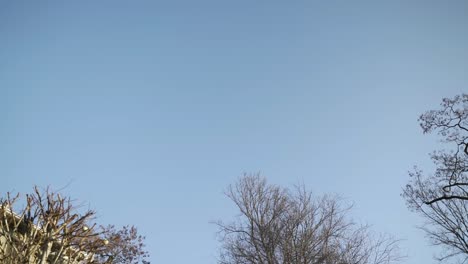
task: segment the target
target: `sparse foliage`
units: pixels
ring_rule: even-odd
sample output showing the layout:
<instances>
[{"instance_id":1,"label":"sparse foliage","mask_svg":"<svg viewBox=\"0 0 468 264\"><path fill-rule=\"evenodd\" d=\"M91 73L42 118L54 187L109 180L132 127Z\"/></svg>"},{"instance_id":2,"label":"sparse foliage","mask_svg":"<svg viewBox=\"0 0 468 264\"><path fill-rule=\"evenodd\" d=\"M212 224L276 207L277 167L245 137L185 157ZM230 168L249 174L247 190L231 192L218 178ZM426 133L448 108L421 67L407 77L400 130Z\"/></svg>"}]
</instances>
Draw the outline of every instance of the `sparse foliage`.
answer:
<instances>
[{"instance_id":1,"label":"sparse foliage","mask_svg":"<svg viewBox=\"0 0 468 264\"><path fill-rule=\"evenodd\" d=\"M435 172L429 175L417 168L410 172L410 181L405 188L402 195L406 200L409 208L423 216L428 221L422 228L431 240L433 244L442 246L444 250L437 258L442 261L450 259L457 260L463 263L468 261L468 209L467 205L468 193L468 93L453 97L443 99L440 109L428 111L420 116L419 121L424 133L430 133L435 132L442 137L442 142L447 143L452 149L435 151L429 155L435 164Z\"/></svg>"},{"instance_id":2,"label":"sparse foliage","mask_svg":"<svg viewBox=\"0 0 468 264\"><path fill-rule=\"evenodd\" d=\"M226 194L235 204L241 213L234 222L225 223L221 221L217 222L222 248L219 264L368 264L386 264L396 262L402 258L398 248L398 241L388 236L374 236L370 231L368 226L361 226L348 219L347 214L350 208L342 205L338 198L329 196L315 197L302 186L298 187L294 191L268 184L264 178L257 175L242 177L237 184L228 188Z\"/></svg>"},{"instance_id":3,"label":"sparse foliage","mask_svg":"<svg viewBox=\"0 0 468 264\"><path fill-rule=\"evenodd\" d=\"M111 264L124 263L129 264L148 263L145 259L148 255L144 248L143 237L138 235L134 227L125 227L121 230L117 230L113 226L103 227L94 223L95 211L87 210L80 214L73 204L72 200L48 189L42 191L35 186L33 193L27 194L24 201L20 199L20 195L11 196L8 192L5 198L0 198L0 262L7 264L27 263L50 264ZM19 202L25 202L25 207L17 208Z\"/></svg>"}]
</instances>

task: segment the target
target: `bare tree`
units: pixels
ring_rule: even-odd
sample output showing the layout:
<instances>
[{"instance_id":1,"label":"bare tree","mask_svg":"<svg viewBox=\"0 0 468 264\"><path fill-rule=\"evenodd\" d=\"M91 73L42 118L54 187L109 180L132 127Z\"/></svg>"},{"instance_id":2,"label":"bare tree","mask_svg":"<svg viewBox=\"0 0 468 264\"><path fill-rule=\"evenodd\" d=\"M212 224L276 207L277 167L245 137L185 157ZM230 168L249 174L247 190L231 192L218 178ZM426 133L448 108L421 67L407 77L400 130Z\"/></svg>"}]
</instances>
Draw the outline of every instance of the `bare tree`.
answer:
<instances>
[{"instance_id":1,"label":"bare tree","mask_svg":"<svg viewBox=\"0 0 468 264\"><path fill-rule=\"evenodd\" d=\"M125 227L121 230L116 230L113 226L103 227L94 223L95 212L91 210L85 210L82 214L74 206L72 200L48 189L42 191L36 186L33 193L26 195L23 201L19 194L12 196L8 193L5 198L0 198L0 261L5 264L28 263L48 264L123 263L150 263L145 260L148 254L144 250L143 237L138 235L134 227ZM24 202L25 206L21 208L15 208L19 202Z\"/></svg>"},{"instance_id":2,"label":"bare tree","mask_svg":"<svg viewBox=\"0 0 468 264\"><path fill-rule=\"evenodd\" d=\"M468 210L467 206L468 192L468 94L463 94L450 98L442 99L441 109L428 111L420 116L419 121L424 133L430 133L435 132L442 137L442 141L452 147L451 149L435 151L429 155L435 166L435 171L431 174L427 174L416 167L409 172L410 181L403 191L402 195L406 200L409 208L423 216L428 221L422 228L427 234L433 244L442 246L443 252L436 258L441 261L450 259L459 261L463 263L468 261Z\"/></svg>"},{"instance_id":3,"label":"bare tree","mask_svg":"<svg viewBox=\"0 0 468 264\"><path fill-rule=\"evenodd\" d=\"M338 198L329 196L315 197L301 185L293 191L269 184L261 177L257 175L242 177L237 184L228 188L226 194L235 204L241 213L233 222L225 223L221 221L217 222L222 246L219 264L384 264L396 262L402 258L398 249L398 241L388 236L373 236L367 226L360 226L348 219L347 213L351 207L343 207Z\"/></svg>"}]
</instances>

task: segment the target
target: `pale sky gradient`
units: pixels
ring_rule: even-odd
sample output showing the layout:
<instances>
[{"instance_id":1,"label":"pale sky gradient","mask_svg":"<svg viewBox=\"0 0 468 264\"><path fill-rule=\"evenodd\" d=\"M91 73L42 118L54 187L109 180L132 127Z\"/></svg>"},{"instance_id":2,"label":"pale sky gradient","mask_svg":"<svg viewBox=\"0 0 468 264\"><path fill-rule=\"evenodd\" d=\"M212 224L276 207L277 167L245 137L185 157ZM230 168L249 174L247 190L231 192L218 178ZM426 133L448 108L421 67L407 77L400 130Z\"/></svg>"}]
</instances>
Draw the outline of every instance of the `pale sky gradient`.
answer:
<instances>
[{"instance_id":1,"label":"pale sky gradient","mask_svg":"<svg viewBox=\"0 0 468 264\"><path fill-rule=\"evenodd\" d=\"M69 185L64 192L98 210L100 223L135 224L146 237L152 263L195 264L215 264L219 247L211 220L228 220L238 212L223 195L223 190L245 172L260 172L273 183L289 186L302 181L317 194L336 193L356 204L353 214L358 221L370 223L377 232L388 232L404 239L403 248L409 255L406 264L435 264L431 257L436 251L415 226L422 220L407 210L400 193L408 178L406 172L415 164L428 165L428 152L439 146L434 137L422 135L416 119L423 111L437 107L442 98L468 91L468 1L462 1L199 1L0 1L0 194L8 191L29 192L34 184L59 188Z\"/></svg>"}]
</instances>

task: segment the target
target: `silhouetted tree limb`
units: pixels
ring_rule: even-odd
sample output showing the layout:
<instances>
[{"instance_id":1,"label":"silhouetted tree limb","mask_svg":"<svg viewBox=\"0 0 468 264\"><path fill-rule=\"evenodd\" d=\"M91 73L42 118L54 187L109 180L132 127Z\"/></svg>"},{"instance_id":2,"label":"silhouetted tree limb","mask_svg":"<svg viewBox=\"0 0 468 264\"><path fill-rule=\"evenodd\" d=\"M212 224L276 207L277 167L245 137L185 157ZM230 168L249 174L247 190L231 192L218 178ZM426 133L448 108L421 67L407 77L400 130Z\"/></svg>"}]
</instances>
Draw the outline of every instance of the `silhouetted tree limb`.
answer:
<instances>
[{"instance_id":1,"label":"silhouetted tree limb","mask_svg":"<svg viewBox=\"0 0 468 264\"><path fill-rule=\"evenodd\" d=\"M452 149L435 151L429 155L436 166L433 174L426 174L416 167L409 173L410 181L405 188L402 195L406 200L409 208L423 216L428 221L422 228L427 233L433 244L443 246L445 251L437 258L440 260L457 259L461 261L468 261L468 211L467 207L468 191L468 94L464 94L453 97L443 99L439 110L430 110L420 116L419 121L424 133L436 133L442 137L442 141L448 144Z\"/></svg>"}]
</instances>

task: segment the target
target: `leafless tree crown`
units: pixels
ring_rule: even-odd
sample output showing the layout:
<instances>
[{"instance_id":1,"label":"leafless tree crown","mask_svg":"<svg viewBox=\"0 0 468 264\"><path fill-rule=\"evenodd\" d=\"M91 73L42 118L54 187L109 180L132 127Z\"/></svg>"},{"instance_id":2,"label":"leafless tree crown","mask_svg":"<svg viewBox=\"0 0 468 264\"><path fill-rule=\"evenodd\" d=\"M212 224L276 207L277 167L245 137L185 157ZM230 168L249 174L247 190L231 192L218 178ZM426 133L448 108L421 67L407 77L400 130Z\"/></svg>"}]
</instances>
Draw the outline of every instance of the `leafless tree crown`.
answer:
<instances>
[{"instance_id":1,"label":"leafless tree crown","mask_svg":"<svg viewBox=\"0 0 468 264\"><path fill-rule=\"evenodd\" d=\"M329 196L315 197L302 186L297 187L294 191L268 184L266 180L258 175L250 176L246 175L234 185L228 188L226 194L235 204L241 213L234 221L227 223L221 221L217 222L222 248L219 264L386 264L396 262L402 258L398 249L398 241L388 236L373 236L368 227L358 225L348 219L347 214L350 207L343 206L338 198Z\"/></svg>"}]
</instances>

